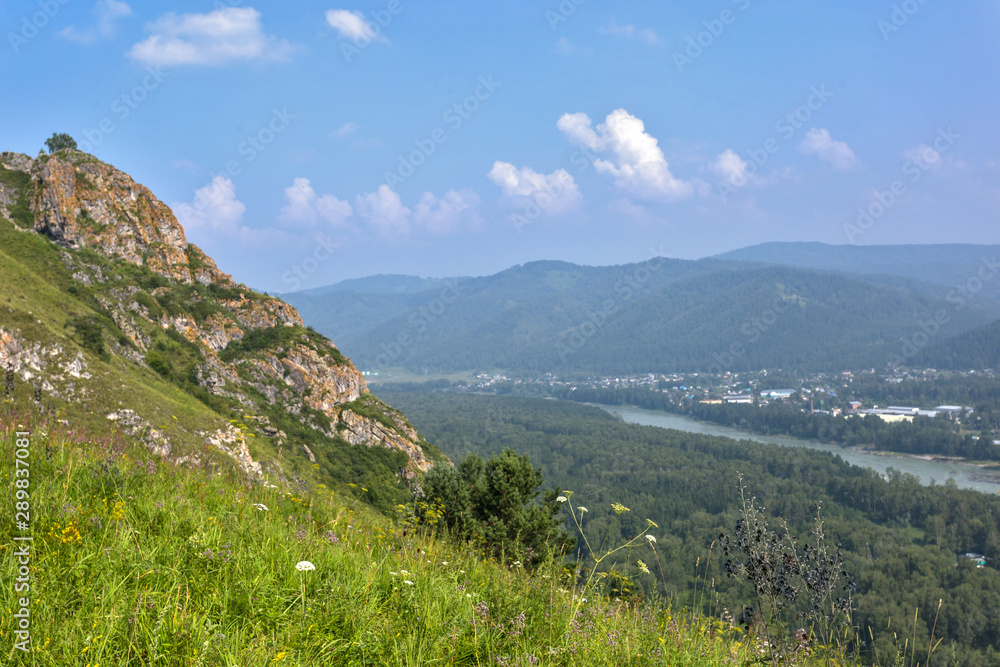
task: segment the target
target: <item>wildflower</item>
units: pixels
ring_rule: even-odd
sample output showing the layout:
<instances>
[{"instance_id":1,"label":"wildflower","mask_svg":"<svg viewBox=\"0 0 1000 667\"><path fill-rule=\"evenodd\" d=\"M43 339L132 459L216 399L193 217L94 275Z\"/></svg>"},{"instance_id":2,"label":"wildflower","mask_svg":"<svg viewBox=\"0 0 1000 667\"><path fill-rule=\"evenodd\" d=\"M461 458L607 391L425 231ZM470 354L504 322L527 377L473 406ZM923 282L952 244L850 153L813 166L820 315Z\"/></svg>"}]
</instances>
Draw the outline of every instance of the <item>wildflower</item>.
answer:
<instances>
[{"instance_id":1,"label":"wildflower","mask_svg":"<svg viewBox=\"0 0 1000 667\"><path fill-rule=\"evenodd\" d=\"M269 511L267 507L263 504L259 503L255 504L254 503L254 507L260 511L265 511L263 512Z\"/></svg>"},{"instance_id":2,"label":"wildflower","mask_svg":"<svg viewBox=\"0 0 1000 667\"><path fill-rule=\"evenodd\" d=\"M300 571L310 571L315 570L315 566L311 562L307 561L301 561L296 564L296 569Z\"/></svg>"},{"instance_id":3,"label":"wildflower","mask_svg":"<svg viewBox=\"0 0 1000 667\"><path fill-rule=\"evenodd\" d=\"M612 507L616 514L616 515L620 515L631 510L620 503L614 502L616 503L612 503Z\"/></svg>"},{"instance_id":4,"label":"wildflower","mask_svg":"<svg viewBox=\"0 0 1000 667\"><path fill-rule=\"evenodd\" d=\"M656 542L656 537L652 535L647 533L646 538L651 544Z\"/></svg>"},{"instance_id":5,"label":"wildflower","mask_svg":"<svg viewBox=\"0 0 1000 667\"><path fill-rule=\"evenodd\" d=\"M658 524L657 524L650 519L647 518L647 521L650 526L657 528L659 527Z\"/></svg>"},{"instance_id":6,"label":"wildflower","mask_svg":"<svg viewBox=\"0 0 1000 667\"><path fill-rule=\"evenodd\" d=\"M581 506L577 508L581 513L589 512L587 511L589 510L585 507Z\"/></svg>"},{"instance_id":7,"label":"wildflower","mask_svg":"<svg viewBox=\"0 0 1000 667\"><path fill-rule=\"evenodd\" d=\"M567 502L567 500L568 500L566 496L561 495L556 498L556 500L561 503Z\"/></svg>"},{"instance_id":8,"label":"wildflower","mask_svg":"<svg viewBox=\"0 0 1000 667\"><path fill-rule=\"evenodd\" d=\"M639 560L638 561L638 566L641 572L645 574L650 574L650 572L647 566L643 561Z\"/></svg>"},{"instance_id":9,"label":"wildflower","mask_svg":"<svg viewBox=\"0 0 1000 667\"><path fill-rule=\"evenodd\" d=\"M409 573L405 570L400 570L400 573L404 575L408 575Z\"/></svg>"},{"instance_id":10,"label":"wildflower","mask_svg":"<svg viewBox=\"0 0 1000 667\"><path fill-rule=\"evenodd\" d=\"M409 580L404 580L403 584L404 583L411 586L415 583Z\"/></svg>"}]
</instances>

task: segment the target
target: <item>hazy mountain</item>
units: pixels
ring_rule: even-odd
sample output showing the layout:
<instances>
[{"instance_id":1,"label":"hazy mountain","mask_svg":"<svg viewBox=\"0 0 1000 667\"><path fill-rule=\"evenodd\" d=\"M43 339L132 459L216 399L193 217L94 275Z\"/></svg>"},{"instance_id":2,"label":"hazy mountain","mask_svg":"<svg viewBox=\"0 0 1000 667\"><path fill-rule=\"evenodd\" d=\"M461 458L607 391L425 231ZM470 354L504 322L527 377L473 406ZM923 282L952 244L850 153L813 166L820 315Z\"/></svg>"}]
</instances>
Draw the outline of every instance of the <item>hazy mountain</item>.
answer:
<instances>
[{"instance_id":1,"label":"hazy mountain","mask_svg":"<svg viewBox=\"0 0 1000 667\"><path fill-rule=\"evenodd\" d=\"M381 274L361 278L349 279L330 285L300 291L295 293L301 295L318 295L344 291L378 294L411 294L432 289L441 285L448 280L463 280L459 278L447 279L427 278L398 274Z\"/></svg>"},{"instance_id":2,"label":"hazy mountain","mask_svg":"<svg viewBox=\"0 0 1000 667\"><path fill-rule=\"evenodd\" d=\"M659 259L637 264L611 267L585 267L559 262L534 262L490 276L457 282L448 287L404 296L343 293L309 297L289 296L310 323L334 338L365 370L401 366L417 371L459 370L570 371L614 373L679 370L739 370L781 367L821 369L884 365L934 312L945 308L950 320L940 329L942 337L968 330L1000 316L1000 305L949 304L946 287L903 276L880 276L869 279L810 270L710 259L696 261ZM342 317L347 313L363 315L353 319ZM336 329L325 324L336 320Z\"/></svg>"},{"instance_id":3,"label":"hazy mountain","mask_svg":"<svg viewBox=\"0 0 1000 667\"><path fill-rule=\"evenodd\" d=\"M1000 255L1000 245L950 244L908 245L876 245L870 246L840 245L806 242L771 242L739 249L718 255L720 259L767 263L859 274L880 274L909 277L946 286L951 289L966 289L992 300L1000 300L1000 267L996 264ZM994 277L979 282L980 273Z\"/></svg>"}]
</instances>

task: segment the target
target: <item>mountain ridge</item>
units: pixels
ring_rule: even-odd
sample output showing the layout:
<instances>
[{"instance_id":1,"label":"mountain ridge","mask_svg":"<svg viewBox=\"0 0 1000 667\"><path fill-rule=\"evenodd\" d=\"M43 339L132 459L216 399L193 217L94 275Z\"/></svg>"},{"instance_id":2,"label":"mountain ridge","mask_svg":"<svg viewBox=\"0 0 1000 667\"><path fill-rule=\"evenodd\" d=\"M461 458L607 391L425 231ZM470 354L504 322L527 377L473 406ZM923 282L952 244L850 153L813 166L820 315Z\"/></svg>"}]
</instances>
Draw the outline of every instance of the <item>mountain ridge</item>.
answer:
<instances>
[{"instance_id":1,"label":"mountain ridge","mask_svg":"<svg viewBox=\"0 0 1000 667\"><path fill-rule=\"evenodd\" d=\"M368 370L403 367L414 372L431 371L595 372L614 373L691 371L802 367L825 371L835 366L867 367L884 365L923 320L944 307L951 322L940 330L944 337L980 326L1000 316L1000 303L972 298L956 308L949 286L903 275L857 275L839 271L710 258L695 260L656 258L630 265L588 267L562 262L532 262L455 285L453 293L433 290L402 296L341 292L319 296L285 295L314 327L337 339ZM810 316L776 317L773 306L798 297L808 298Z\"/></svg>"},{"instance_id":2,"label":"mountain ridge","mask_svg":"<svg viewBox=\"0 0 1000 667\"><path fill-rule=\"evenodd\" d=\"M209 450L222 452L252 476L345 483L364 472L368 449L398 452L371 466L390 496L402 499L405 489L442 457L403 417L371 394L364 377L330 341L306 327L294 306L237 283L196 246L189 243L170 208L126 174L80 151L66 150L34 158L14 153L0 153L0 269L5 276L0 313L0 363L25 381L35 382L42 395L95 425L112 422L141 436L154 453L197 466L213 457ZM72 404L82 400L94 402L85 412Z\"/></svg>"}]
</instances>

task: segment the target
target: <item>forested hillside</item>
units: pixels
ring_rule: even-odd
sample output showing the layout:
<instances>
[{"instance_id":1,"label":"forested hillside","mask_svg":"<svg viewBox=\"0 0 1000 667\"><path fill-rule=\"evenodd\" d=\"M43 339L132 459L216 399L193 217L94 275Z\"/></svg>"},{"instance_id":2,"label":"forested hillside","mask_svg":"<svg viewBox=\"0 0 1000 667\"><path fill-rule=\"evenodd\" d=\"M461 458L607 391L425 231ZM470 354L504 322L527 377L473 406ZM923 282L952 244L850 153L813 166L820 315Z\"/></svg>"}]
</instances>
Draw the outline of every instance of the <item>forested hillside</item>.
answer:
<instances>
[{"instance_id":1,"label":"forested hillside","mask_svg":"<svg viewBox=\"0 0 1000 667\"><path fill-rule=\"evenodd\" d=\"M1000 369L1000 319L969 331L954 336L929 347L918 355L914 360L915 364L942 369L966 370L971 369Z\"/></svg>"},{"instance_id":2,"label":"forested hillside","mask_svg":"<svg viewBox=\"0 0 1000 667\"><path fill-rule=\"evenodd\" d=\"M771 368L818 370L885 366L895 356L908 353L903 344L921 330L920 323L946 313L935 335L941 337L966 331L993 319L1000 311L1000 305L968 302L960 308L946 300L940 286L918 285L910 278L887 285L829 273L785 267L754 268L739 263L708 260L694 262L654 258L635 265L593 268L553 262L541 262L415 294L381 294L345 292L288 295L310 324L334 339L367 371L401 366L413 371L500 370L530 373L558 372L621 373L688 371L741 371Z\"/></svg>"},{"instance_id":3,"label":"forested hillside","mask_svg":"<svg viewBox=\"0 0 1000 667\"><path fill-rule=\"evenodd\" d=\"M750 599L725 575L724 560L715 541L722 532L732 531L736 518L738 473L772 517L783 517L802 540L820 503L828 536L846 549L845 568L857 577L855 623L865 638L870 627L874 640L863 647L869 658L892 663L894 632L926 648L936 620L935 637L945 638L939 651L961 665L986 667L1000 662L1000 618L986 610L1000 608L1000 574L995 567L1000 551L1000 498L946 486L924 487L906 475L895 475L889 481L823 453L623 424L604 411L572 403L527 398L398 392L383 397L404 409L417 426L456 460L468 452L489 453L511 446L531 456L550 482L574 491L573 501L588 507L585 530L600 537L612 524L611 502L621 503L631 509L615 529L615 541L640 527L647 517L660 524L655 535L669 594L692 605L696 589L711 588L702 604L736 611ZM978 569L959 554L976 551L989 557L988 567Z\"/></svg>"}]
</instances>

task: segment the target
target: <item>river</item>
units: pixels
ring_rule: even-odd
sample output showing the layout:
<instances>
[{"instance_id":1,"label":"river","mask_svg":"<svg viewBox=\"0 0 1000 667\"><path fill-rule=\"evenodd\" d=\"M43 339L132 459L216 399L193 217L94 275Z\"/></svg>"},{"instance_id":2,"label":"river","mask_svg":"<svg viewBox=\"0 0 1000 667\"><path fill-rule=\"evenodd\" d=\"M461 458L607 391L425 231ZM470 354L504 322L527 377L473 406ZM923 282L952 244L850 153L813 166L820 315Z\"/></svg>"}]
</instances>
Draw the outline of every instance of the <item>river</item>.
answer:
<instances>
[{"instance_id":1,"label":"river","mask_svg":"<svg viewBox=\"0 0 1000 667\"><path fill-rule=\"evenodd\" d=\"M950 478L954 480L958 487L989 493L1000 493L1000 482L993 482L982 478L983 470L976 466L951 461L929 460L901 454L890 454L884 455L861 452L835 445L783 436L772 436L758 435L719 425L701 422L674 413L623 406L596 405L604 410L619 415L628 423L666 428L705 435L719 436L789 447L803 447L833 453L852 464L873 469L883 475L888 467L919 477L922 484L929 485L932 479L940 485Z\"/></svg>"}]
</instances>

